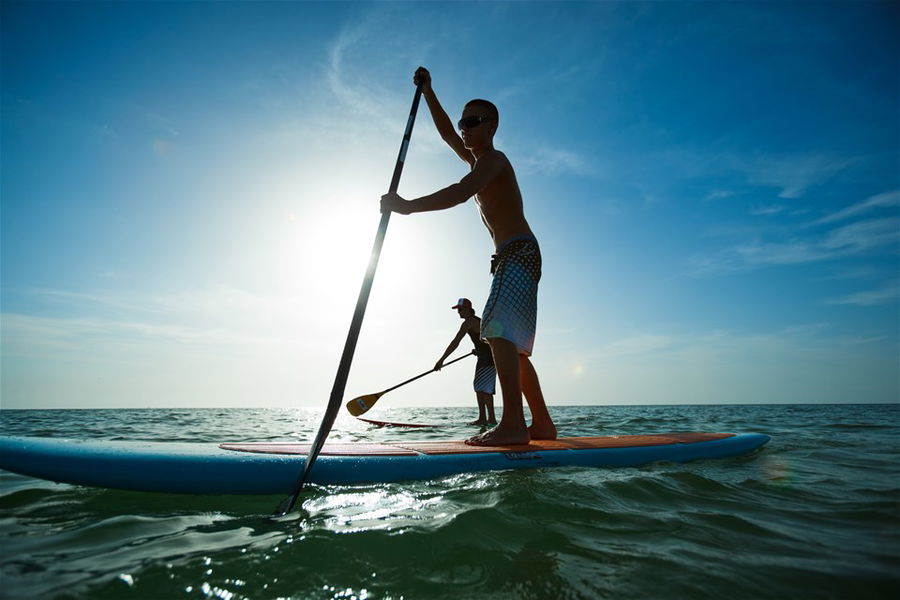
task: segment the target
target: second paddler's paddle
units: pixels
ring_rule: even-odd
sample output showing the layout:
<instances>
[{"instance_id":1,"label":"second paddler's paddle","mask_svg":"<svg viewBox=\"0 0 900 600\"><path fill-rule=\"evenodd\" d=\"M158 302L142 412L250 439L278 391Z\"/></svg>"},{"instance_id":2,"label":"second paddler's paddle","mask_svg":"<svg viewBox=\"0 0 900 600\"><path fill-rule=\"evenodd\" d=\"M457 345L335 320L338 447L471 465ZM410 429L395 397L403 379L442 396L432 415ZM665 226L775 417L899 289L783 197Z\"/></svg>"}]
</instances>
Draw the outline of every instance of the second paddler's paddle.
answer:
<instances>
[{"instance_id":1,"label":"second paddler's paddle","mask_svg":"<svg viewBox=\"0 0 900 600\"><path fill-rule=\"evenodd\" d=\"M361 396L353 399L346 404L346 408L352 415L357 417L363 414L372 408L381 396L391 391L436 371L434 368L378 393ZM443 366L447 366L476 353L474 350L467 354L445 363Z\"/></svg>"},{"instance_id":2,"label":"second paddler's paddle","mask_svg":"<svg viewBox=\"0 0 900 600\"><path fill-rule=\"evenodd\" d=\"M327 407L317 434L307 456L303 469L298 478L290 495L276 509L276 516L283 516L292 510L313 465L333 425L336 416L339 411L368 300L391 213L391 211L383 212L372 250L368 266L360 291L352 320ZM416 88L401 146L390 185L389 192L397 191L421 96L423 81L416 81Z\"/></svg>"}]
</instances>

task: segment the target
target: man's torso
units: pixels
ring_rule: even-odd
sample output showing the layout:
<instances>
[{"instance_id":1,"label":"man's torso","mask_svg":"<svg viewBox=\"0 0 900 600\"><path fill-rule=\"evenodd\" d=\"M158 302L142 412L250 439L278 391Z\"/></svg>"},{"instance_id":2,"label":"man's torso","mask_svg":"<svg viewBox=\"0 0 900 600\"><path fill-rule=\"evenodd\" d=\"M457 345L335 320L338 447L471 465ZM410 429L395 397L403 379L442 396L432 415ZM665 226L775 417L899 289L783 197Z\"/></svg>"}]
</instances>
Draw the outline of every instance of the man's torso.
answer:
<instances>
[{"instance_id":1,"label":"man's torso","mask_svg":"<svg viewBox=\"0 0 900 600\"><path fill-rule=\"evenodd\" d=\"M481 330L481 319L474 315L465 319L463 327L465 331L469 336L473 343L476 354L479 364L485 362L493 363L490 347L487 343L482 340L480 336Z\"/></svg>"},{"instance_id":2,"label":"man's torso","mask_svg":"<svg viewBox=\"0 0 900 600\"><path fill-rule=\"evenodd\" d=\"M476 202L483 220L488 229L494 241L495 247L499 247L504 242L512 238L525 235L533 235L524 215L523 204L515 173L507 158L499 151L493 150L503 162L503 166L498 175L480 192L476 196Z\"/></svg>"}]
</instances>

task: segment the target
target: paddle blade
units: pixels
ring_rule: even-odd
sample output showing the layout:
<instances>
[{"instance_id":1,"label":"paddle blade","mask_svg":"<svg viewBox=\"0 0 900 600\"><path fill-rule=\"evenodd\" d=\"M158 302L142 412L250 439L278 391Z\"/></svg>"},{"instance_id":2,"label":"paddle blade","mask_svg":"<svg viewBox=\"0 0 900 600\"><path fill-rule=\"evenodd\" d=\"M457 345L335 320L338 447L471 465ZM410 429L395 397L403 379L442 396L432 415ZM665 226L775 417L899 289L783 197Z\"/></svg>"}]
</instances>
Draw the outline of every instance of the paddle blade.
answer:
<instances>
[{"instance_id":1,"label":"paddle blade","mask_svg":"<svg viewBox=\"0 0 900 600\"><path fill-rule=\"evenodd\" d=\"M358 416L363 414L372 408L379 398L380 398L381 394L370 394L355 398L346 404L346 408L351 415Z\"/></svg>"}]
</instances>

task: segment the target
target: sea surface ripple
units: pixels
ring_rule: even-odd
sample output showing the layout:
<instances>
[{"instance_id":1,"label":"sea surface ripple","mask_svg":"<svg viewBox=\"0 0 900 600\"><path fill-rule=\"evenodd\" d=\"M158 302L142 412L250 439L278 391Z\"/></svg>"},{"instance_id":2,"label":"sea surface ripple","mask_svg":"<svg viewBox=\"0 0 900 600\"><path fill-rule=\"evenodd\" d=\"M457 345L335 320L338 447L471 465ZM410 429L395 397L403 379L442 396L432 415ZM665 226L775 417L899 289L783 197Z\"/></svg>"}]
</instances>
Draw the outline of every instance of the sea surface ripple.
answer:
<instances>
[{"instance_id":1,"label":"sea surface ripple","mask_svg":"<svg viewBox=\"0 0 900 600\"><path fill-rule=\"evenodd\" d=\"M739 598L898 598L900 587L900 405L719 405L715 406L606 406L552 407L564 435L638 434L677 431L761 432L773 436L766 448L744 457L622 469L567 468L464 474L418 482L345 486L308 486L297 514L279 521L268 518L281 496L191 496L114 491L51 483L0 471L0 598L221 598L412 599ZM0 433L8 435L126 440L214 442L283 440L310 441L319 423L318 411L273 409L0 410ZM330 441L460 439L478 430L462 425L473 411L465 408L422 409L381 409L375 419L441 424L435 429L374 428L342 414Z\"/></svg>"}]
</instances>

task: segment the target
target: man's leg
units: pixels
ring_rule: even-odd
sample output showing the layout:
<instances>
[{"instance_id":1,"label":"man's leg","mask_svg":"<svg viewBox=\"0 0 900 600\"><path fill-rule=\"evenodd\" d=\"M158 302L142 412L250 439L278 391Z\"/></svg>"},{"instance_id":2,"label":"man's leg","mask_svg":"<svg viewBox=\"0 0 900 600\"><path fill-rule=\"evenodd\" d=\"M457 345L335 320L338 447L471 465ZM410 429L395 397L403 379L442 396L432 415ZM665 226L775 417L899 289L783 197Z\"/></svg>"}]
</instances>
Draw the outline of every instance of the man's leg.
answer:
<instances>
[{"instance_id":1,"label":"man's leg","mask_svg":"<svg viewBox=\"0 0 900 600\"><path fill-rule=\"evenodd\" d=\"M557 431L547 409L537 374L529 358L524 355L519 355L521 382L521 386L529 407L532 417L532 424L529 428L530 438L534 440L541 439L556 439Z\"/></svg>"},{"instance_id":2,"label":"man's leg","mask_svg":"<svg viewBox=\"0 0 900 600\"><path fill-rule=\"evenodd\" d=\"M483 393L476 392L476 398L478 406L478 419L469 423L469 425L487 425L486 412L486 407Z\"/></svg>"},{"instance_id":3,"label":"man's leg","mask_svg":"<svg viewBox=\"0 0 900 600\"><path fill-rule=\"evenodd\" d=\"M475 445L491 446L513 444L524 444L530 441L525 421L522 400L522 391L520 375L520 362L517 348L512 342L499 338L488 338L491 347L503 397L503 411L499 425L493 429L480 435L470 438L465 442Z\"/></svg>"},{"instance_id":4,"label":"man's leg","mask_svg":"<svg viewBox=\"0 0 900 600\"><path fill-rule=\"evenodd\" d=\"M497 421L495 415L494 403L494 399L492 394L484 393L480 393L484 400L484 405L486 408L487 424L496 425Z\"/></svg>"}]
</instances>

